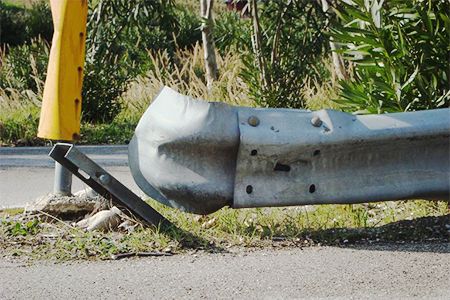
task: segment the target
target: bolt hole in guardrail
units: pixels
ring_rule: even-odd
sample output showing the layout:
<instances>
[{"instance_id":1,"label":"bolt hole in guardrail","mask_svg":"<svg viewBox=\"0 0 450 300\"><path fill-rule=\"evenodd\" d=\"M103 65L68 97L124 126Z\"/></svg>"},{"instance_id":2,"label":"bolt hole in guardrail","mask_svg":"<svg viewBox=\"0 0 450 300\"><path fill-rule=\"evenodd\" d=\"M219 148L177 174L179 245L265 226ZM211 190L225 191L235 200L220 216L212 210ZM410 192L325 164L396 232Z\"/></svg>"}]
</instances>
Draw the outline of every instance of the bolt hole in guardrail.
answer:
<instances>
[{"instance_id":1,"label":"bolt hole in guardrail","mask_svg":"<svg viewBox=\"0 0 450 300\"><path fill-rule=\"evenodd\" d=\"M251 194L253 190L253 189L252 185L247 185L246 189L246 193L249 194Z\"/></svg>"},{"instance_id":2,"label":"bolt hole in guardrail","mask_svg":"<svg viewBox=\"0 0 450 300\"><path fill-rule=\"evenodd\" d=\"M288 165L283 164L279 163L277 163L274 168L274 171L278 171L289 172L291 169L292 168Z\"/></svg>"},{"instance_id":3,"label":"bolt hole in guardrail","mask_svg":"<svg viewBox=\"0 0 450 300\"><path fill-rule=\"evenodd\" d=\"M309 191L310 193L314 193L316 189L316 186L313 184L312 183L309 187Z\"/></svg>"}]
</instances>

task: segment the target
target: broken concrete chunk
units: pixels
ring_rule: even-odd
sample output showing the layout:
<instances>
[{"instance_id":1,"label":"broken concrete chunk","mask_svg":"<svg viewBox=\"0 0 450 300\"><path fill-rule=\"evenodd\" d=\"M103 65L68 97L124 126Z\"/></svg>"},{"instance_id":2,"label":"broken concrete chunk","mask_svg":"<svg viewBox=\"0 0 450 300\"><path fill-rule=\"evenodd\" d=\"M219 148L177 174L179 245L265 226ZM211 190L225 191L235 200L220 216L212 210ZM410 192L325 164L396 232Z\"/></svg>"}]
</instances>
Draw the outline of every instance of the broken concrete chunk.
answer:
<instances>
[{"instance_id":1,"label":"broken concrete chunk","mask_svg":"<svg viewBox=\"0 0 450 300\"><path fill-rule=\"evenodd\" d=\"M47 195L37 199L32 203L26 205L25 212L44 212L60 218L76 218L87 214L99 208L103 209L107 208L107 201L101 197L88 197L66 196L52 194Z\"/></svg>"}]
</instances>

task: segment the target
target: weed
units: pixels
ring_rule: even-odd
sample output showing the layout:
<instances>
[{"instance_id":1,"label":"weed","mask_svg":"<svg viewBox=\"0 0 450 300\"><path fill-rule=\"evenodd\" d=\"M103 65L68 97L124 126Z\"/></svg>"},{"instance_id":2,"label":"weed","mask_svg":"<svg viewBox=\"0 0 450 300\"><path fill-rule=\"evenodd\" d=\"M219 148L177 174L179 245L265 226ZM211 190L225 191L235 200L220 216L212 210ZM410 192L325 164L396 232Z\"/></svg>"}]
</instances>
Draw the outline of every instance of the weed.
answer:
<instances>
[{"instance_id":1,"label":"weed","mask_svg":"<svg viewBox=\"0 0 450 300\"><path fill-rule=\"evenodd\" d=\"M38 219L34 219L32 220L25 222L27 223L15 222L7 222L9 221L2 222L2 225L6 227L6 231L7 235L14 237L19 236L35 235L38 232L39 228L39 221Z\"/></svg>"},{"instance_id":2,"label":"weed","mask_svg":"<svg viewBox=\"0 0 450 300\"><path fill-rule=\"evenodd\" d=\"M113 254L136 252L164 251L181 253L193 250L215 251L226 251L231 248L242 251L246 248L275 247L283 246L292 247L318 245L336 245L385 242L393 241L398 242L448 242L448 232L446 227L450 221L446 202L410 201L346 205L324 205L301 207L243 209L237 210L225 208L207 216L199 216L180 212L150 200L151 205L177 225L178 229L162 231L149 228L137 227L133 232L86 232L70 226L66 226L63 222L25 215L3 216L0 226L0 254L25 256L36 259L70 260L75 259L110 259Z\"/></svg>"}]
</instances>

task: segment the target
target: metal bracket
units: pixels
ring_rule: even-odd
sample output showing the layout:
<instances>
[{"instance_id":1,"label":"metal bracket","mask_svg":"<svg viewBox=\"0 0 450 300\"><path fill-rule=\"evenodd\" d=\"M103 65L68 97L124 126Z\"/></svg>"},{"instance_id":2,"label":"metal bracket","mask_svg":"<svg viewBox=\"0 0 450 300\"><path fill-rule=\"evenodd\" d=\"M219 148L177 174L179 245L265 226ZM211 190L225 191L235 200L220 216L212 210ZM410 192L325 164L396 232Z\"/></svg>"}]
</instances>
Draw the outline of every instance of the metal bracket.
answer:
<instances>
[{"instance_id":1,"label":"metal bracket","mask_svg":"<svg viewBox=\"0 0 450 300\"><path fill-rule=\"evenodd\" d=\"M66 168L100 195L107 199L111 199L113 203L120 207L124 207L128 210L125 213L131 212L148 225L154 225L158 227L165 228L175 226L155 210L148 204L126 187L110 174L81 152L73 144L57 143L50 152L49 156Z\"/></svg>"}]
</instances>

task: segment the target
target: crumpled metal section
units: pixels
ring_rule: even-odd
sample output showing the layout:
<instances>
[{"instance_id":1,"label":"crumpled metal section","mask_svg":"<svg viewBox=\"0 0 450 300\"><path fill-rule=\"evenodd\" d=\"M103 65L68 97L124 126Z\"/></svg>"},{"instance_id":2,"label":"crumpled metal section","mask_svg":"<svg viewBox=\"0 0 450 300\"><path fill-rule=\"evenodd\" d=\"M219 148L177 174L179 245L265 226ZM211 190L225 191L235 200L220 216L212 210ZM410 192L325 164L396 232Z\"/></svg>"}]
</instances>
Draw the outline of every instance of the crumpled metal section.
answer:
<instances>
[{"instance_id":1,"label":"crumpled metal section","mask_svg":"<svg viewBox=\"0 0 450 300\"><path fill-rule=\"evenodd\" d=\"M207 214L217 210L226 205L232 205L233 197L236 160L239 143L239 131L237 121L237 113L235 108L222 103L210 103L192 99L165 87L159 93L141 119L136 129L135 134L129 145L129 165L135 180L138 185L147 195L164 204L189 212Z\"/></svg>"},{"instance_id":2,"label":"crumpled metal section","mask_svg":"<svg viewBox=\"0 0 450 300\"><path fill-rule=\"evenodd\" d=\"M129 147L129 161L131 170L136 182L145 193L162 203L188 212L207 214L226 206L237 208L332 203L352 203L387 200L422 198L431 199L450 199L450 109L433 110L409 113L357 116L332 110L310 111L286 109L266 109L235 107L220 103L207 103L181 95L165 87L155 99L141 119Z\"/></svg>"}]
</instances>

